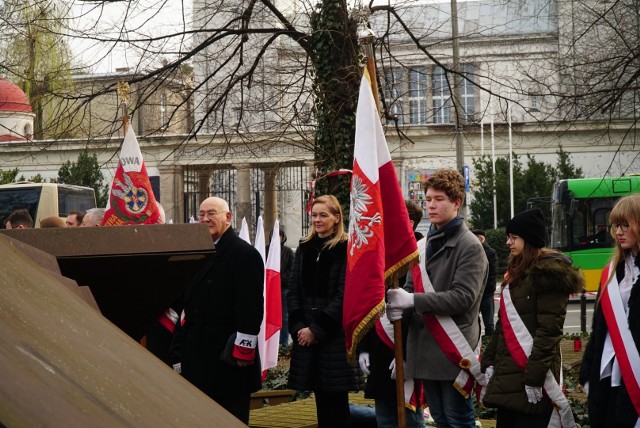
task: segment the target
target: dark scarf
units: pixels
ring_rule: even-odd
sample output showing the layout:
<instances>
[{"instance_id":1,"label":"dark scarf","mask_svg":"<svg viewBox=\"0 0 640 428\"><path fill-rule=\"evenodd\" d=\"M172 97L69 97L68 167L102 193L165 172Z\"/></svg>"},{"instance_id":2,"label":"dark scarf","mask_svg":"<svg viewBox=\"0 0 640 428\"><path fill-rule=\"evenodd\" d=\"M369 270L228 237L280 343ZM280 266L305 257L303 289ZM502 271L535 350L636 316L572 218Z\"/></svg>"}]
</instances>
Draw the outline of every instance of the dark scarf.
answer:
<instances>
[{"instance_id":1,"label":"dark scarf","mask_svg":"<svg viewBox=\"0 0 640 428\"><path fill-rule=\"evenodd\" d=\"M462 216L457 216L441 228L437 228L434 226L430 229L427 235L427 239L426 258L429 259L444 246L449 237L453 236L458 231L464 220Z\"/></svg>"}]
</instances>

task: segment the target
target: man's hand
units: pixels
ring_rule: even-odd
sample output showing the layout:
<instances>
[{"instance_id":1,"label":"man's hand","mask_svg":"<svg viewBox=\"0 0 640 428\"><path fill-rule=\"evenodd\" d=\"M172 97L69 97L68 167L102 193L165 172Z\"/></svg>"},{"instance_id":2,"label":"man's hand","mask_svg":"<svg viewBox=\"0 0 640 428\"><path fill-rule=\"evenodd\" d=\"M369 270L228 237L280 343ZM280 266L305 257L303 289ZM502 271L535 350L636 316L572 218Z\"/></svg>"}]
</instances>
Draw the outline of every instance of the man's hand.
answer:
<instances>
[{"instance_id":1,"label":"man's hand","mask_svg":"<svg viewBox=\"0 0 640 428\"><path fill-rule=\"evenodd\" d=\"M361 371L367 376L371 373L370 372L369 368L370 364L369 353L367 352L363 352L359 354L359 358L358 359Z\"/></svg>"},{"instance_id":2,"label":"man's hand","mask_svg":"<svg viewBox=\"0 0 640 428\"><path fill-rule=\"evenodd\" d=\"M389 289L387 292L387 301L386 308L387 318L392 322L396 321L402 318L402 314L405 309L414 307L414 295L401 288L396 289Z\"/></svg>"}]
</instances>

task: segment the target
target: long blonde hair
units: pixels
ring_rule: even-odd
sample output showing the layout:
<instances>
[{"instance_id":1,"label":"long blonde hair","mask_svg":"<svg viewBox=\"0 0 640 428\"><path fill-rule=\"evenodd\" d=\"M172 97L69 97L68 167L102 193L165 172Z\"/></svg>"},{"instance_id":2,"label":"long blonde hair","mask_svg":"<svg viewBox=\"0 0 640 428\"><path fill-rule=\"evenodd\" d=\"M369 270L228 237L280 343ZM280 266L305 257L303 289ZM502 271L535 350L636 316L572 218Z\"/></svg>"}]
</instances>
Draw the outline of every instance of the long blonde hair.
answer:
<instances>
[{"instance_id":1,"label":"long blonde hair","mask_svg":"<svg viewBox=\"0 0 640 428\"><path fill-rule=\"evenodd\" d=\"M609 224L621 224L628 223L631 231L637 239L640 238L640 194L636 194L620 198L614 206L610 214L609 219ZM616 273L615 267L626 257L625 250L621 247L620 243L616 238L616 230L611 227L610 233L615 243L614 252L611 259L614 267L609 273L606 284L602 288L603 291ZM640 250L640 242L636 242L637 250Z\"/></svg>"},{"instance_id":2,"label":"long blonde hair","mask_svg":"<svg viewBox=\"0 0 640 428\"><path fill-rule=\"evenodd\" d=\"M344 226L343 222L344 218L342 209L340 204L336 197L332 195L321 195L313 200L312 207L319 203L326 205L332 214L339 217L339 222L334 226L333 236L325 243L324 247L330 249L339 243L348 239L348 235L344 230ZM307 235L301 239L301 242L306 242L314 238L317 234L314 227L310 227Z\"/></svg>"}]
</instances>

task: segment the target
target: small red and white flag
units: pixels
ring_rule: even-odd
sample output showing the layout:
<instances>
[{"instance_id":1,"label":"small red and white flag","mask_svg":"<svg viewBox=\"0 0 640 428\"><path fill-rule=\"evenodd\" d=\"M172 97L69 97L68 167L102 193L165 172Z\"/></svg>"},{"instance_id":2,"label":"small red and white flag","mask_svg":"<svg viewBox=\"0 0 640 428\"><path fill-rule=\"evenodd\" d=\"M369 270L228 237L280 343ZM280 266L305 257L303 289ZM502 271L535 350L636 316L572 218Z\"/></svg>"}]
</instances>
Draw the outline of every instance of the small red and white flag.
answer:
<instances>
[{"instance_id":1,"label":"small red and white flag","mask_svg":"<svg viewBox=\"0 0 640 428\"><path fill-rule=\"evenodd\" d=\"M113 226L131 224L157 224L160 218L160 214L136 136L130 124L127 129L121 150L117 169L110 189L108 206L102 222L102 226Z\"/></svg>"},{"instance_id":2,"label":"small red and white flag","mask_svg":"<svg viewBox=\"0 0 640 428\"><path fill-rule=\"evenodd\" d=\"M347 355L351 361L355 360L355 350L358 342L374 324L384 307L385 285L389 286L398 278L406 273L418 257L417 246L402 193L391 158L369 81L369 76L366 69L361 82L357 109L353 172L351 183L349 237L347 256L347 266L343 310L343 325L346 336Z\"/></svg>"},{"instance_id":3,"label":"small red and white flag","mask_svg":"<svg viewBox=\"0 0 640 428\"><path fill-rule=\"evenodd\" d=\"M281 250L279 228L279 221L276 219L273 229L265 269L265 293L264 297L265 305L264 316L265 348L263 360L263 378L265 373L264 370L277 366L278 361L279 341L280 331L282 327L282 310L280 266L281 260Z\"/></svg>"},{"instance_id":4,"label":"small red and white flag","mask_svg":"<svg viewBox=\"0 0 640 428\"><path fill-rule=\"evenodd\" d=\"M256 235L254 247L258 250L265 262L264 303L264 314L258 338L258 346L260 354L262 374L263 380L267 369L277 366L278 358L279 336L279 332L282 325L282 313L280 287L280 244L279 233L275 232L270 244L268 259L265 255L266 248L263 221L262 217L260 216L257 223ZM274 228L279 226L277 220ZM277 243L277 250L275 247Z\"/></svg>"}]
</instances>

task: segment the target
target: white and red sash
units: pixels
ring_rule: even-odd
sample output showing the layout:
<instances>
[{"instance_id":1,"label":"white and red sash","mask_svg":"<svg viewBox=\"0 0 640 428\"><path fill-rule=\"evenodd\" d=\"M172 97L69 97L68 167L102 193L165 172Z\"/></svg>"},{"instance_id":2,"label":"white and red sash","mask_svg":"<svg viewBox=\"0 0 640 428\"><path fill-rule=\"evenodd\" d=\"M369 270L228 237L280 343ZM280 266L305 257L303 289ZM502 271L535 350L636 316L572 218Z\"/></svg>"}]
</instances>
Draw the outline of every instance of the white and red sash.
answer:
<instances>
[{"instance_id":1,"label":"white and red sash","mask_svg":"<svg viewBox=\"0 0 640 428\"><path fill-rule=\"evenodd\" d=\"M510 294L508 283L502 288L500 307L500 314L503 334L507 348L517 366L524 372L529 356L532 351L534 339L529 332L513 304ZM551 370L547 370L543 388L545 392L551 400L555 407L548 425L550 427L558 427L567 428L576 426L571 408L560 386L556 380Z\"/></svg>"},{"instance_id":2,"label":"white and red sash","mask_svg":"<svg viewBox=\"0 0 640 428\"><path fill-rule=\"evenodd\" d=\"M466 399L473 390L476 382L484 390L488 380L482 372L479 359L480 340L474 350L472 348L459 328L450 316L423 314L425 324L443 352L451 362L459 366L461 370L453 385ZM426 271L426 238L422 238L418 243L420 258L420 264L412 269L412 275L414 282L414 293L431 293L435 291ZM478 390L480 400L482 396Z\"/></svg>"},{"instance_id":3,"label":"white and red sash","mask_svg":"<svg viewBox=\"0 0 640 428\"><path fill-rule=\"evenodd\" d=\"M640 356L632 335L628 325L627 316L620 294L619 286L615 272L608 284L603 289L601 293L600 302L610 338L615 352L615 357L619 365L623 380L631 401L639 417L636 426L640 426ZM615 266L611 263L603 274L603 278L607 278L608 273L615 270Z\"/></svg>"}]
</instances>

